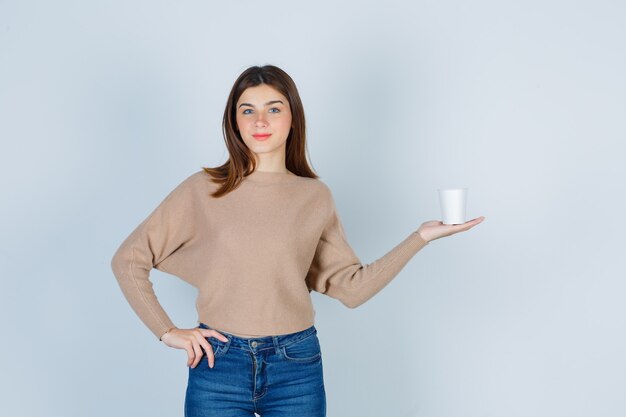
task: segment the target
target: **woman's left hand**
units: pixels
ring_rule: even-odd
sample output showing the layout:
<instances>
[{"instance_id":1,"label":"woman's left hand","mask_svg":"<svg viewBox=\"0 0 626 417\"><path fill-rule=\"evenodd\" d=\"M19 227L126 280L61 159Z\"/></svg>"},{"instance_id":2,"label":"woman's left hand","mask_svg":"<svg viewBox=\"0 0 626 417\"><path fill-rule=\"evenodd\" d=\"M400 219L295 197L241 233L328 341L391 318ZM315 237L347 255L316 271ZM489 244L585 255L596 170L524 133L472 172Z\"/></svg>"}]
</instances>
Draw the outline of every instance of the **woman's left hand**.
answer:
<instances>
[{"instance_id":1,"label":"woman's left hand","mask_svg":"<svg viewBox=\"0 0 626 417\"><path fill-rule=\"evenodd\" d=\"M466 222L462 224L454 225L447 225L440 221L430 221L423 223L417 231L423 239L428 242L443 237L453 235L453 234L469 230L476 225L482 222L486 218L482 216Z\"/></svg>"}]
</instances>

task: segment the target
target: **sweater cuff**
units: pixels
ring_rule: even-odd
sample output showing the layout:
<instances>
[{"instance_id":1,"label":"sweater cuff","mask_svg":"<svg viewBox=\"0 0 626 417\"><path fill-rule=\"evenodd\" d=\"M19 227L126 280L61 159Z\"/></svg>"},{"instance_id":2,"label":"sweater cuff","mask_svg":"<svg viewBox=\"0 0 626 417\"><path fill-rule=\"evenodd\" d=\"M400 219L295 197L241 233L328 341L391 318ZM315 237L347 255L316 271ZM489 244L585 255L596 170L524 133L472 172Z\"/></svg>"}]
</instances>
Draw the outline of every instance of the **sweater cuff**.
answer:
<instances>
[{"instance_id":1,"label":"sweater cuff","mask_svg":"<svg viewBox=\"0 0 626 417\"><path fill-rule=\"evenodd\" d=\"M168 328L164 333L163 332L159 338L159 341L162 341L162 337L167 333L171 331L173 329L177 328L176 326Z\"/></svg>"}]
</instances>

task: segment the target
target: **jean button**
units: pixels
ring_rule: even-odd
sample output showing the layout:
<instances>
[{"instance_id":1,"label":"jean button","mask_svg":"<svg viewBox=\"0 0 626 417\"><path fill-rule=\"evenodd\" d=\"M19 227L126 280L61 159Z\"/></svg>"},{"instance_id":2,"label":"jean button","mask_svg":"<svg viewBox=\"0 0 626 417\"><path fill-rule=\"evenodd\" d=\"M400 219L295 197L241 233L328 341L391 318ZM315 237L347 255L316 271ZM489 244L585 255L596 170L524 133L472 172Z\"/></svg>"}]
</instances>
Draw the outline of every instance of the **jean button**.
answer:
<instances>
[{"instance_id":1,"label":"jean button","mask_svg":"<svg viewBox=\"0 0 626 417\"><path fill-rule=\"evenodd\" d=\"M257 343L256 341L252 341L251 344L252 347L255 348L257 347Z\"/></svg>"}]
</instances>

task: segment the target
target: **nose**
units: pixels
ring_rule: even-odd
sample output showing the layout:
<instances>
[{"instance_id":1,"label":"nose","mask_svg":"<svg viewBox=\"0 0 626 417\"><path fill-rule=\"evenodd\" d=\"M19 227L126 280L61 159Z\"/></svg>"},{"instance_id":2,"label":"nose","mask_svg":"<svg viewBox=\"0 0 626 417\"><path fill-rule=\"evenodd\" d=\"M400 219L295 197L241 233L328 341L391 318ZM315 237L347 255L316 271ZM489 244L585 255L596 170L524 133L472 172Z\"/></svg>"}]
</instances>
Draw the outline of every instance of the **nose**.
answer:
<instances>
[{"instance_id":1,"label":"nose","mask_svg":"<svg viewBox=\"0 0 626 417\"><path fill-rule=\"evenodd\" d=\"M255 124L258 126L266 126L267 124L267 123L263 114L261 113L259 113L255 121Z\"/></svg>"}]
</instances>

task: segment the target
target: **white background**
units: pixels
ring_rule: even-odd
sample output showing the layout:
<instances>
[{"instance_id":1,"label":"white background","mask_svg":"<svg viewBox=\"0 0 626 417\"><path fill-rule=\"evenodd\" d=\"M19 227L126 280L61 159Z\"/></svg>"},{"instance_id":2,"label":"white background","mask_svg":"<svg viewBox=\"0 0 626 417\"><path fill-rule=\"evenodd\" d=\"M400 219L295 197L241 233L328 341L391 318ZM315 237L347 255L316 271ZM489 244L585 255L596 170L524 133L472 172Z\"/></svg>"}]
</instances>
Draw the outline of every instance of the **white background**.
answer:
<instances>
[{"instance_id":1,"label":"white background","mask_svg":"<svg viewBox=\"0 0 626 417\"><path fill-rule=\"evenodd\" d=\"M315 2L107 1L1 1L0 6L0 220L1 414L8 416L181 416L187 379L186 353L160 344L129 308L110 269L110 259L120 243L178 183L202 166L217 166L228 158L220 127L227 95L236 77L250 65L275 64L289 73L297 84L306 110L309 154L314 168L333 191L349 241L364 264L379 258L426 220L441 219L436 188L468 186L468 218L487 216L485 221L468 232L433 241L410 261L392 283L361 307L351 311L335 300L313 292L317 327L322 345L329 417L375 416L410 417L626 416L624 240L625 222L626 7L619 1L319 1ZM196 326L195 288L154 269L152 276L158 297L178 327Z\"/></svg>"}]
</instances>

